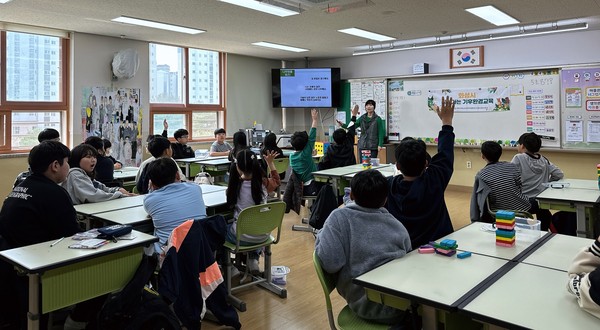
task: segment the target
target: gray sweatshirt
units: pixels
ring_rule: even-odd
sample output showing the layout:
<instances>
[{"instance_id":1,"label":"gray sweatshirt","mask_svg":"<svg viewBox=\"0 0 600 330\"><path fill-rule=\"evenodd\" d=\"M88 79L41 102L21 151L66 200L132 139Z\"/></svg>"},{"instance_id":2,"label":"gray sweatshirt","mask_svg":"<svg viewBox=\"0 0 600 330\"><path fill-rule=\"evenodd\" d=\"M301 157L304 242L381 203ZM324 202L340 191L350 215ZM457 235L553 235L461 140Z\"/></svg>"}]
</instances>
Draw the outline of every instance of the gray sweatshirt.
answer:
<instances>
[{"instance_id":1,"label":"gray sweatshirt","mask_svg":"<svg viewBox=\"0 0 600 330\"><path fill-rule=\"evenodd\" d=\"M327 219L322 230L318 233L315 245L316 252L326 273L338 273L336 287L340 295L345 299L352 310L360 317L385 323L393 323L402 315L399 310L375 303L368 300L363 287L353 284L352 279L364 273L390 261L404 256L411 248L411 243L408 232L403 225L384 208L375 209L365 208L353 203L343 208L334 210Z\"/></svg>"},{"instance_id":2,"label":"gray sweatshirt","mask_svg":"<svg viewBox=\"0 0 600 330\"><path fill-rule=\"evenodd\" d=\"M60 184L61 186L66 189L74 205L86 203L91 203L105 201L115 199L121 197L122 193L119 191L119 187L110 188L99 182L91 179L83 169L79 168L71 168L66 180Z\"/></svg>"},{"instance_id":3,"label":"gray sweatshirt","mask_svg":"<svg viewBox=\"0 0 600 330\"><path fill-rule=\"evenodd\" d=\"M520 153L513 156L512 163L517 164L521 170L522 192L525 195L529 197L534 197L546 189L542 184L552 181L556 181L561 179L564 177L564 173L557 166L550 162L547 158L542 156L538 153L534 154Z\"/></svg>"}]
</instances>

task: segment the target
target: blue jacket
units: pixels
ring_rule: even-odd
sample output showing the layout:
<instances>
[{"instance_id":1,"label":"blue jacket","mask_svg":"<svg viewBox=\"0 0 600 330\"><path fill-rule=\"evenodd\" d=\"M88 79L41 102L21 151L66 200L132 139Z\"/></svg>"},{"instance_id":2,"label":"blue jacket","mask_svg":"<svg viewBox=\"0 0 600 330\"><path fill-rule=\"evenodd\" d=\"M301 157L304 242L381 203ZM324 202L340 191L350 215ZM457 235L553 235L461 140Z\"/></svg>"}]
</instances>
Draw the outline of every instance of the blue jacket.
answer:
<instances>
[{"instance_id":1,"label":"blue jacket","mask_svg":"<svg viewBox=\"0 0 600 330\"><path fill-rule=\"evenodd\" d=\"M444 198L444 193L453 173L454 153L454 135L452 126L445 125L439 133L438 140L438 153L433 156L429 166L421 176L413 181L404 181L402 175L396 176L389 179L390 191L386 205L387 210L406 227L411 239L412 249L415 249L424 244L442 237L453 232L453 228Z\"/></svg>"}]
</instances>

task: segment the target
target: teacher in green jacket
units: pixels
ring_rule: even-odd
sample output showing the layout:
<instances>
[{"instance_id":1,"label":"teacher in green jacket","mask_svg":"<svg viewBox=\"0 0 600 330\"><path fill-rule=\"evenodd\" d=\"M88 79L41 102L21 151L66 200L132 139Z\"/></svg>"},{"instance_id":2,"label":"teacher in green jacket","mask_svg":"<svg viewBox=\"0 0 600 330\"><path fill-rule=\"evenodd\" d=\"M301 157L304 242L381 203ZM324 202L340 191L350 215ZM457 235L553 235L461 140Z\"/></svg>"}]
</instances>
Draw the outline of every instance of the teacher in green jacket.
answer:
<instances>
[{"instance_id":1,"label":"teacher in green jacket","mask_svg":"<svg viewBox=\"0 0 600 330\"><path fill-rule=\"evenodd\" d=\"M383 149L383 144L385 132L384 121L375 113L376 103L374 100L367 100L365 103L365 107L366 113L361 116L356 120L356 124L360 129L360 137L358 143L358 154L361 159L364 154L370 154L369 158L377 158L379 150Z\"/></svg>"}]
</instances>

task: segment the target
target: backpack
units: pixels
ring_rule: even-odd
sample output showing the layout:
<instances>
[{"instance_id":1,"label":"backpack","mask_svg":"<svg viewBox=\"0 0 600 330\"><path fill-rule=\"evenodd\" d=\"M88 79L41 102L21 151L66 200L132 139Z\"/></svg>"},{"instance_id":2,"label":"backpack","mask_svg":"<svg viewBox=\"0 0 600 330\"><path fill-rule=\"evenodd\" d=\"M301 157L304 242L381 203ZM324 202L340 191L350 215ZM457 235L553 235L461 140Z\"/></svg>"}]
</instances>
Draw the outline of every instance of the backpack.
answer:
<instances>
[{"instance_id":1,"label":"backpack","mask_svg":"<svg viewBox=\"0 0 600 330\"><path fill-rule=\"evenodd\" d=\"M214 183L214 179L209 173L205 172L199 172L195 177L194 182L201 185L213 185Z\"/></svg>"},{"instance_id":2,"label":"backpack","mask_svg":"<svg viewBox=\"0 0 600 330\"><path fill-rule=\"evenodd\" d=\"M162 297L158 293L151 289L145 287L153 274L158 262L157 258L144 255L140 264L133 277L125 287L120 291L116 293L109 294L98 315L97 320L88 328L97 329L126 329L130 330L141 329L145 330L149 329L180 330L181 328L179 320Z\"/></svg>"},{"instance_id":3,"label":"backpack","mask_svg":"<svg viewBox=\"0 0 600 330\"><path fill-rule=\"evenodd\" d=\"M323 226L330 213L338 207L338 200L336 195L333 190L332 186L327 184L327 185L322 186L317 195L314 203L311 207L311 214L309 220L310 226L316 229L321 229Z\"/></svg>"}]
</instances>

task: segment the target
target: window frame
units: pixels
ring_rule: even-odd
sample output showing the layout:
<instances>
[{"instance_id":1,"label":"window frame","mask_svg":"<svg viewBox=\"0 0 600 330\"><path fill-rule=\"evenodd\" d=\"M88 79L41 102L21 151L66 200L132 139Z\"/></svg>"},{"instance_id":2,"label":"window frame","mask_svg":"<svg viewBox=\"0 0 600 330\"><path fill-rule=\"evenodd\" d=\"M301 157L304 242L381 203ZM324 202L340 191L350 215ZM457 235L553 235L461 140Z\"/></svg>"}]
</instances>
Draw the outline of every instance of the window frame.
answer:
<instances>
[{"instance_id":1,"label":"window frame","mask_svg":"<svg viewBox=\"0 0 600 330\"><path fill-rule=\"evenodd\" d=\"M185 121L190 126L185 128L189 131L189 142L202 142L213 141L213 137L205 137L201 138L193 136L192 119L193 112L217 112L217 119L224 127L226 122L226 89L227 58L226 53L218 52L219 56L219 104L190 104L189 99L189 94L190 86L188 77L189 63L189 51L191 48L196 49L200 48L168 45L185 49L183 55L183 64L182 77L183 81L184 103L149 103L149 131L151 135L154 131L154 116L164 114L180 114L184 115ZM173 136L168 139L174 140ZM151 77L148 78L150 83ZM162 126L160 130L162 133Z\"/></svg>"},{"instance_id":2,"label":"window frame","mask_svg":"<svg viewBox=\"0 0 600 330\"><path fill-rule=\"evenodd\" d=\"M10 154L28 152L31 148L23 148L17 149L12 147L12 116L13 112L31 111L38 112L59 112L61 115L61 141L68 146L68 139L70 135L68 123L70 119L70 88L70 64L69 60L70 48L70 43L68 38L49 34L37 33L15 30L0 30L0 116L5 116L5 129L0 128L0 135L3 131L6 139L4 145L0 145L0 154ZM32 35L58 37L60 41L61 59L60 76L59 101L54 102L24 101L8 101L6 88L7 84L7 32L23 33Z\"/></svg>"}]
</instances>

